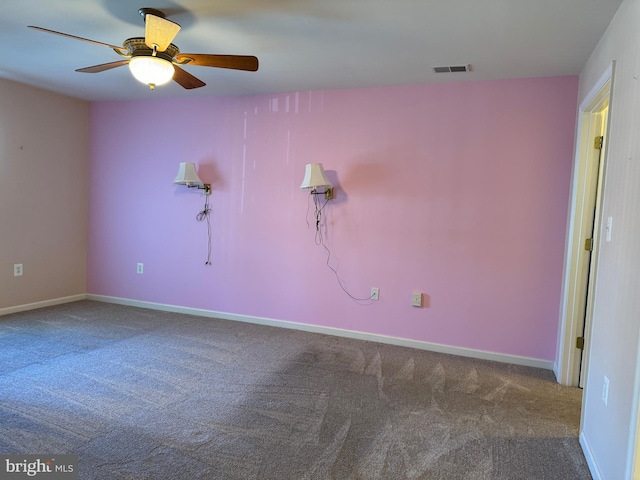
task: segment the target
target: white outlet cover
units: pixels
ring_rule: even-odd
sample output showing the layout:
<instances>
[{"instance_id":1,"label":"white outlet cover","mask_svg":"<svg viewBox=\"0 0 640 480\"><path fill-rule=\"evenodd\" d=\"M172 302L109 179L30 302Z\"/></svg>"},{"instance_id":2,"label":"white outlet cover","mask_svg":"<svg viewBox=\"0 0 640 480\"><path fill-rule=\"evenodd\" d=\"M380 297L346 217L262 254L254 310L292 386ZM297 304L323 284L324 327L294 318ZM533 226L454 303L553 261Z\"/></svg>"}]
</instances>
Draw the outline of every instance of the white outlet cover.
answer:
<instances>
[{"instance_id":1,"label":"white outlet cover","mask_svg":"<svg viewBox=\"0 0 640 480\"><path fill-rule=\"evenodd\" d=\"M422 305L422 293L419 293L416 292L412 293L412 306L419 307L423 306Z\"/></svg>"}]
</instances>

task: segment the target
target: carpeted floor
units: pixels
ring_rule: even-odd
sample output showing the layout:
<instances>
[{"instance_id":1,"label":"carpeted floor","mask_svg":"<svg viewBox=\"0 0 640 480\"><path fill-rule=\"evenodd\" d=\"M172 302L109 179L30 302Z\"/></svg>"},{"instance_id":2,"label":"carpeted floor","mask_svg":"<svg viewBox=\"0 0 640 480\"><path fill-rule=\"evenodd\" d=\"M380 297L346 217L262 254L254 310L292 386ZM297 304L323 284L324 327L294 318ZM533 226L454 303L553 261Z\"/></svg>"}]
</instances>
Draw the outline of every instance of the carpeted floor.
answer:
<instances>
[{"instance_id":1,"label":"carpeted floor","mask_svg":"<svg viewBox=\"0 0 640 480\"><path fill-rule=\"evenodd\" d=\"M86 301L0 317L0 454L79 454L79 479L257 479L392 479L467 480L506 479L565 480L591 478L578 441L581 390L559 386L549 371L469 359L405 348L323 335Z\"/></svg>"}]
</instances>

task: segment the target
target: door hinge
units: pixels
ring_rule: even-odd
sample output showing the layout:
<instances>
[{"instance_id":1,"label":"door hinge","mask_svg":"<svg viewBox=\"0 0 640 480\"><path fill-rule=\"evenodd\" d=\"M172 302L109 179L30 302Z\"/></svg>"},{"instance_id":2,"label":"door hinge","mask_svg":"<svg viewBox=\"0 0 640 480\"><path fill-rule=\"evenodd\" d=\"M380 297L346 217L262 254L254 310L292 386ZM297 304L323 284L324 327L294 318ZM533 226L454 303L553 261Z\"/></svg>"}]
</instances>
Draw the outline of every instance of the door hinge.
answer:
<instances>
[{"instance_id":1,"label":"door hinge","mask_svg":"<svg viewBox=\"0 0 640 480\"><path fill-rule=\"evenodd\" d=\"M589 238L585 240L585 245L584 247L586 251L593 251L594 240L593 238Z\"/></svg>"},{"instance_id":2,"label":"door hinge","mask_svg":"<svg viewBox=\"0 0 640 480\"><path fill-rule=\"evenodd\" d=\"M604 137L602 136L596 136L594 140L594 148L599 150L602 149L603 145L603 141Z\"/></svg>"},{"instance_id":3,"label":"door hinge","mask_svg":"<svg viewBox=\"0 0 640 480\"><path fill-rule=\"evenodd\" d=\"M576 348L581 349L579 350L584 350L584 337L577 337L576 344Z\"/></svg>"}]
</instances>

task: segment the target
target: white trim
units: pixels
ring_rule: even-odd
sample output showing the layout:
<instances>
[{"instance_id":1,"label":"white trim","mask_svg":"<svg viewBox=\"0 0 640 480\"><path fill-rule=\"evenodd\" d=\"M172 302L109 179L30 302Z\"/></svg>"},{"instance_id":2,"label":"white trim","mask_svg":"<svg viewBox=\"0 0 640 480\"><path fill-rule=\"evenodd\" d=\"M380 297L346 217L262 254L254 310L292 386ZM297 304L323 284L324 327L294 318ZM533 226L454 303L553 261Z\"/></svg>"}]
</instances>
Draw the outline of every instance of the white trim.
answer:
<instances>
[{"instance_id":1,"label":"white trim","mask_svg":"<svg viewBox=\"0 0 640 480\"><path fill-rule=\"evenodd\" d=\"M597 81L592 87L588 94L584 98L580 106L580 111L585 111L593 101L609 80L611 80L613 76L613 70L615 62L614 60L605 70Z\"/></svg>"},{"instance_id":2,"label":"white trim","mask_svg":"<svg viewBox=\"0 0 640 480\"><path fill-rule=\"evenodd\" d=\"M640 453L638 449L640 445L640 361L640 350L637 351L636 358L636 368L634 382L634 391L632 403L632 411L635 416L635 422L630 425L627 461L627 478L634 479L640 478Z\"/></svg>"},{"instance_id":3,"label":"white trim","mask_svg":"<svg viewBox=\"0 0 640 480\"><path fill-rule=\"evenodd\" d=\"M107 296L88 294L86 299L97 301L170 312L188 314L206 317L298 330L388 344L460 356L551 370L553 369L553 362L545 360L473 349L445 345L396 337L342 329L267 318L235 314L149 302Z\"/></svg>"},{"instance_id":4,"label":"white trim","mask_svg":"<svg viewBox=\"0 0 640 480\"><path fill-rule=\"evenodd\" d=\"M26 311L38 309L46 307L58 305L87 299L86 293L77 295L65 297L43 301L11 307L4 308L0 309L0 316Z\"/></svg>"},{"instance_id":5,"label":"white trim","mask_svg":"<svg viewBox=\"0 0 640 480\"><path fill-rule=\"evenodd\" d=\"M579 441L586 459L590 472L592 476L593 480L602 480L603 477L598 467L593 454L592 450L588 441L586 437L582 431L579 437Z\"/></svg>"}]
</instances>

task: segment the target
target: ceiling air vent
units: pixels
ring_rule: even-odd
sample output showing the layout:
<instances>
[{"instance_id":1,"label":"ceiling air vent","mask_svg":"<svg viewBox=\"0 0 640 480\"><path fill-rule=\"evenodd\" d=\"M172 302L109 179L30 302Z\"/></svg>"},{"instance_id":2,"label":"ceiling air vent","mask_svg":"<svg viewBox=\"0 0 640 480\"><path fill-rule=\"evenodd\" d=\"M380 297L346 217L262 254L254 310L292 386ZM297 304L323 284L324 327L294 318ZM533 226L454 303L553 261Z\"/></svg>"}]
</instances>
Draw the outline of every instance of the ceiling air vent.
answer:
<instances>
[{"instance_id":1,"label":"ceiling air vent","mask_svg":"<svg viewBox=\"0 0 640 480\"><path fill-rule=\"evenodd\" d=\"M470 65L458 65L454 66L445 66L433 67L433 69L434 73L442 73L465 72L469 72L470 70Z\"/></svg>"}]
</instances>

